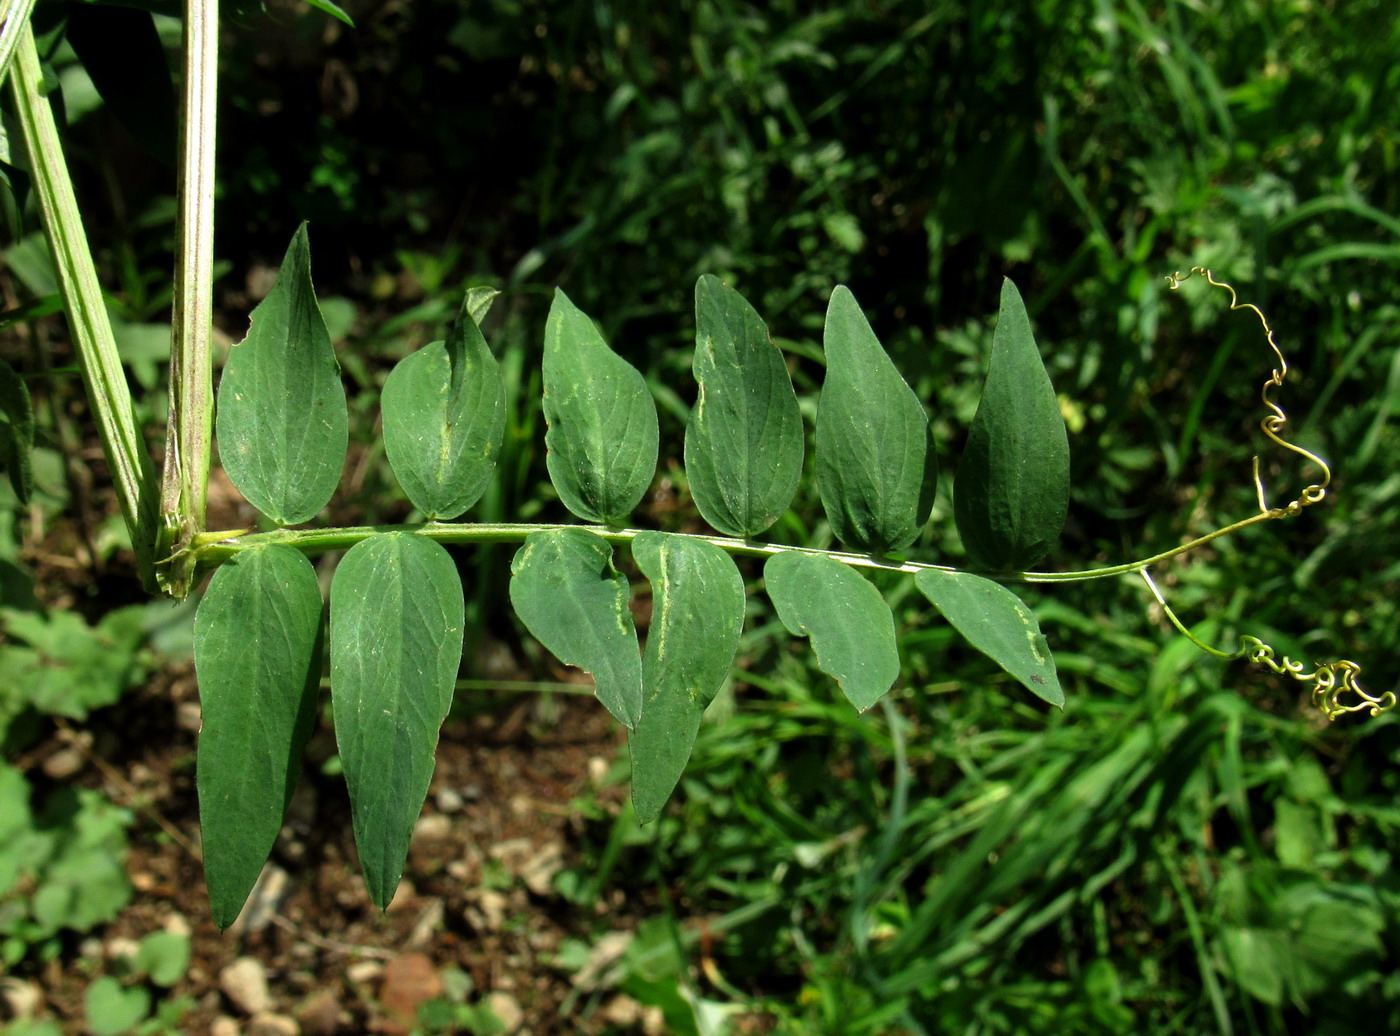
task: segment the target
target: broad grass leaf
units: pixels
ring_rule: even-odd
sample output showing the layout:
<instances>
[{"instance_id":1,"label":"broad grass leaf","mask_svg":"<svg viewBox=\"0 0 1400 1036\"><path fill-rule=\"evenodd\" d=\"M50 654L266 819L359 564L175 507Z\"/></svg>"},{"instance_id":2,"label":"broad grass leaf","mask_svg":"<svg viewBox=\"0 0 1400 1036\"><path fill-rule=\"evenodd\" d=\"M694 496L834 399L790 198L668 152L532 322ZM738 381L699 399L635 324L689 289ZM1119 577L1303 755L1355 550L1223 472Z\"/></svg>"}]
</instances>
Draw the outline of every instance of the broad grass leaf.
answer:
<instances>
[{"instance_id":1,"label":"broad grass leaf","mask_svg":"<svg viewBox=\"0 0 1400 1036\"><path fill-rule=\"evenodd\" d=\"M656 819L687 765L704 711L729 674L736 654L745 613L744 583L731 557L716 545L689 537L645 531L632 542L633 557L652 585L653 607L643 663L644 702L641 717L630 737L634 808L642 824Z\"/></svg>"},{"instance_id":2,"label":"broad grass leaf","mask_svg":"<svg viewBox=\"0 0 1400 1036\"><path fill-rule=\"evenodd\" d=\"M762 319L747 301L712 275L702 276L696 284L695 297L697 327L693 369L699 388L697 401L685 433L684 460L690 487L701 514L714 529L731 536L750 537L764 532L787 509L796 491L802 470L804 429L794 391L781 352L773 345Z\"/></svg>"},{"instance_id":3,"label":"broad grass leaf","mask_svg":"<svg viewBox=\"0 0 1400 1036\"><path fill-rule=\"evenodd\" d=\"M861 712L873 706L892 686L900 671L892 612L876 587L856 570L831 558L794 551L786 551L772 556L763 567L767 592L783 624L793 635L810 637L819 668L838 682L847 698Z\"/></svg>"},{"instance_id":4,"label":"broad grass leaf","mask_svg":"<svg viewBox=\"0 0 1400 1036\"><path fill-rule=\"evenodd\" d=\"M1025 571L1044 558L1059 538L1067 514L1070 483L1068 437L1058 402L1034 339L1025 305L1010 279L1003 281L1000 307L985 386L956 475L954 498L955 521L969 557L976 566L991 571Z\"/></svg>"},{"instance_id":5,"label":"broad grass leaf","mask_svg":"<svg viewBox=\"0 0 1400 1036\"><path fill-rule=\"evenodd\" d=\"M658 449L658 422L655 404L640 373L608 347L589 317L575 306L560 289L556 291L546 324L543 366L543 411L547 424L547 468L565 506L582 520L622 527L645 493L655 473Z\"/></svg>"},{"instance_id":6,"label":"broad grass leaf","mask_svg":"<svg viewBox=\"0 0 1400 1036\"><path fill-rule=\"evenodd\" d=\"M531 533L513 559L510 598L515 611L532 635L562 662L592 674L598 699L625 727L634 728L643 711L641 663L634 623L628 605L631 590L626 578L612 567L612 547L600 537L584 529L568 528Z\"/></svg>"},{"instance_id":7,"label":"broad grass leaf","mask_svg":"<svg viewBox=\"0 0 1400 1036\"><path fill-rule=\"evenodd\" d=\"M390 465L410 501L430 519L453 519L472 507L488 487L504 438L506 415L505 391L500 369L465 302L446 342L434 342L403 358L391 372L383 388L381 402L385 448Z\"/></svg>"},{"instance_id":8,"label":"broad grass leaf","mask_svg":"<svg viewBox=\"0 0 1400 1036\"><path fill-rule=\"evenodd\" d=\"M347 403L334 351L312 285L306 224L295 233L273 289L252 313L248 337L230 351L218 392L217 429L221 461L232 482L252 505L279 524L288 525L309 521L327 504L337 485L344 463L348 438Z\"/></svg>"},{"instance_id":9,"label":"broad grass leaf","mask_svg":"<svg viewBox=\"0 0 1400 1036\"><path fill-rule=\"evenodd\" d=\"M28 390L23 380L7 362L0 360L0 471L7 472L11 486L19 503L27 506L33 486L32 454L34 435L34 419Z\"/></svg>"},{"instance_id":10,"label":"broad grass leaf","mask_svg":"<svg viewBox=\"0 0 1400 1036\"><path fill-rule=\"evenodd\" d=\"M1063 707L1064 698L1051 652L1034 614L1019 598L1000 584L971 573L924 570L915 575L916 586L971 645L988 656L1039 698L1058 707Z\"/></svg>"},{"instance_id":11,"label":"broad grass leaf","mask_svg":"<svg viewBox=\"0 0 1400 1036\"><path fill-rule=\"evenodd\" d=\"M450 554L437 543L409 532L391 532L360 541L340 561L332 581L330 621L331 692L337 742L351 802L356 844L370 897L380 908L386 908L398 885L412 833L432 776L439 729L450 708L462 652L464 617L463 588Z\"/></svg>"},{"instance_id":12,"label":"broad grass leaf","mask_svg":"<svg viewBox=\"0 0 1400 1036\"><path fill-rule=\"evenodd\" d=\"M817 410L815 447L817 482L823 506L836 537L853 549L880 555L905 548L915 539L931 511L937 476L926 411L883 350L850 290L838 285L830 298L824 337L827 368Z\"/></svg>"},{"instance_id":13,"label":"broad grass leaf","mask_svg":"<svg viewBox=\"0 0 1400 1036\"><path fill-rule=\"evenodd\" d=\"M196 770L205 870L214 922L222 929L234 922L274 844L300 770L302 752L313 723L321 669L322 596L313 566L303 554L287 545L270 545L242 550L218 569L199 605L195 619L194 650L202 713Z\"/></svg>"}]
</instances>

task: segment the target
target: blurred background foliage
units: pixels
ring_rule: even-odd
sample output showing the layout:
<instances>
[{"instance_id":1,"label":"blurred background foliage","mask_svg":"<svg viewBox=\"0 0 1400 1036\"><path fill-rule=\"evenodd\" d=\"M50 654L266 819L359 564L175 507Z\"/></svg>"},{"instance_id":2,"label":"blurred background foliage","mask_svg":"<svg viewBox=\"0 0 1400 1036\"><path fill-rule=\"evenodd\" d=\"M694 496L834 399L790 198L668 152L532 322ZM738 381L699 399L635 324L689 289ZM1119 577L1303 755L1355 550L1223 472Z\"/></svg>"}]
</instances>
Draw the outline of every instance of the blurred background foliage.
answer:
<instances>
[{"instance_id":1,"label":"blurred background foliage","mask_svg":"<svg viewBox=\"0 0 1400 1036\"><path fill-rule=\"evenodd\" d=\"M467 284L504 287L487 330L516 389L501 479L475 514L485 520L562 515L544 474L537 360L548 289L560 284L648 376L663 410L663 467L644 524L698 528L680 465L681 429L693 395L691 289L699 273L717 273L752 300L790 356L800 392L820 386L820 324L831 287L846 282L934 418L946 488L979 395L1000 276L1012 276L1026 298L1071 431L1075 502L1054 568L1080 568L1144 557L1253 512L1259 387L1273 363L1254 320L1196 281L1169 295L1164 274L1204 264L1267 311L1293 370L1281 397L1299 441L1330 460L1338 476L1326 504L1161 566L1156 574L1179 613L1212 643L1251 633L1304 661L1356 658L1372 692L1398 686L1400 477L1394 466L1400 371L1393 286L1400 257L1400 23L1391 0L1035 0L1029 3L556 0L367 0L346 4L356 29L295 4L229 10L223 52L218 237L221 321L235 339L299 219L311 219L316 271L355 400L360 449L332 517L341 523L409 518L376 443L376 391L393 360L440 333ZM1400 739L1395 719L1322 721L1297 682L1206 658L1170 629L1129 579L1027 591L1056 652L1070 703L1058 714L1027 701L891 579L884 586L902 623L905 674L885 707L856 717L753 597L740 671L714 708L676 802L651 830L584 800L583 867L560 876L560 890L582 906L619 887L648 918L607 982L663 1009L674 1032L1258 1033L1400 1031L1400 893L1393 872ZM161 368L147 328L166 319L174 202L160 143L128 131L75 56L56 51L73 156L147 419L159 425ZM514 638L499 608L506 556L498 548L476 582L475 634ZM51 294L28 219L6 256L21 302ZM810 486L774 538L824 544L831 539ZM1265 450L1261 469L1275 504L1289 501L1316 472ZM917 556L960 558L945 487ZM45 448L60 453L74 381L60 378L34 389L52 409ZM83 488L57 474L38 505L55 513ZM157 16L154 33L170 48L179 25Z\"/></svg>"}]
</instances>

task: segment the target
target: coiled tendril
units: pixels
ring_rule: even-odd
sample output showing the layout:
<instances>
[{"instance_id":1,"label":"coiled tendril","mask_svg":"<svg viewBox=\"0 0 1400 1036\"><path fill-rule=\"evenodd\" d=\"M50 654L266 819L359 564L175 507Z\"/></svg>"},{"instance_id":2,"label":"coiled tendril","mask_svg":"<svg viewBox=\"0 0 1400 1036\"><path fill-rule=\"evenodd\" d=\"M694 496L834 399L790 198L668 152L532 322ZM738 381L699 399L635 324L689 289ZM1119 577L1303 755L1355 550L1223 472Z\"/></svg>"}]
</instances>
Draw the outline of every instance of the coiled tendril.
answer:
<instances>
[{"instance_id":1,"label":"coiled tendril","mask_svg":"<svg viewBox=\"0 0 1400 1036\"><path fill-rule=\"evenodd\" d=\"M1201 650L1223 659L1243 658L1311 686L1311 702L1331 721L1344 714L1368 710L1372 717L1396 708L1397 696L1391 690L1375 696L1359 684L1360 665L1347 659L1317 665L1310 672L1306 664L1284 656L1280 658L1273 647L1250 635L1240 635L1238 649L1229 653L1206 644L1187 629L1167 603L1146 567L1138 571L1173 626ZM1166 278L1172 291L1194 276L1201 276L1212 286L1229 291L1231 311L1250 310L1257 316L1278 363L1261 387L1261 399L1267 411L1260 428L1272 442L1318 466L1322 478L1304 488L1298 497L1283 507L1269 507L1257 455L1253 459L1253 475L1261 514L1271 518L1291 517L1324 498L1331 481L1331 468L1321 457L1284 438L1281 433L1289 418L1271 392L1282 387L1289 368L1265 314L1253 303L1241 303L1232 285L1216 280L1209 268L1193 267L1186 273L1176 272Z\"/></svg>"}]
</instances>

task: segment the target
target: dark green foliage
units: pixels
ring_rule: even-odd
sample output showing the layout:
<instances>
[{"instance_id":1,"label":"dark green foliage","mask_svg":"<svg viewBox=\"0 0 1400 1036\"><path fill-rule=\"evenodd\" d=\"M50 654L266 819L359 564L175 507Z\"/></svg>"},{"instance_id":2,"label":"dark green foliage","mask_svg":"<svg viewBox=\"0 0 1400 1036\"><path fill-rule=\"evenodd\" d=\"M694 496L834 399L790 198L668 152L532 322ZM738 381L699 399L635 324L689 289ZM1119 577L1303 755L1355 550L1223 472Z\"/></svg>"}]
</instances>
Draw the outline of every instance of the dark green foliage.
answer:
<instances>
[{"instance_id":1,"label":"dark green foliage","mask_svg":"<svg viewBox=\"0 0 1400 1036\"><path fill-rule=\"evenodd\" d=\"M543 412L548 425L546 439L550 477L568 509L586 521L622 526L640 501L655 473L658 443L656 410L640 372L608 348L589 317L571 303L561 290L556 290L545 331L543 370L544 391Z\"/></svg>"},{"instance_id":2,"label":"dark green foliage","mask_svg":"<svg viewBox=\"0 0 1400 1036\"><path fill-rule=\"evenodd\" d=\"M915 540L928 516L936 485L936 468L929 438L929 420L923 408L878 341L850 291L839 285L832 293L826 317L824 347L827 366L817 411L816 472L822 503L835 534L851 549L879 555L902 550Z\"/></svg>"},{"instance_id":3,"label":"dark green foliage","mask_svg":"<svg viewBox=\"0 0 1400 1036\"><path fill-rule=\"evenodd\" d=\"M686 430L684 455L689 484L699 510L712 527L728 536L751 537L766 531L790 504L801 480L804 434L799 408L782 355L773 345L760 315L738 294L711 275L701 276L695 288L696 338L693 367L699 395Z\"/></svg>"},{"instance_id":4,"label":"dark green foliage","mask_svg":"<svg viewBox=\"0 0 1400 1036\"><path fill-rule=\"evenodd\" d=\"M300 773L302 751L312 728L322 665L322 597L315 573L305 556L290 548L273 545L245 552L217 571L198 608L194 643L202 719L197 762L202 845L214 922L222 929L233 923L261 871L278 833Z\"/></svg>"},{"instance_id":5,"label":"dark green foliage","mask_svg":"<svg viewBox=\"0 0 1400 1036\"><path fill-rule=\"evenodd\" d=\"M704 712L730 674L738 647L745 609L744 584L731 558L717 546L688 538L657 533L644 533L633 543L633 557L651 585L653 607L643 663L643 712L628 741L634 777L632 804L642 824L656 819L684 771Z\"/></svg>"},{"instance_id":6,"label":"dark green foliage","mask_svg":"<svg viewBox=\"0 0 1400 1036\"><path fill-rule=\"evenodd\" d=\"M431 780L439 728L450 708L462 650L464 614L463 591L452 560L442 546L410 533L392 532L366 541L349 550L338 566L331 586L330 647L332 698L337 742L352 806L356 844L371 900L385 910L398 887L412 832Z\"/></svg>"},{"instance_id":7,"label":"dark green foliage","mask_svg":"<svg viewBox=\"0 0 1400 1036\"><path fill-rule=\"evenodd\" d=\"M310 253L305 223L294 235L274 288L252 314L247 338L231 350L218 387L217 430L221 459L230 478L252 505L280 524L297 524L309 520L325 506L339 481L346 451L348 419L345 395L336 358L311 281Z\"/></svg>"},{"instance_id":8,"label":"dark green foliage","mask_svg":"<svg viewBox=\"0 0 1400 1036\"><path fill-rule=\"evenodd\" d=\"M1032 334L1025 305L1010 279L1003 281L1000 309L986 379L959 466L953 495L957 525L969 558L978 566L992 572L1021 572L1035 566L1057 543L1066 518L1070 492L1070 461L1066 430L1054 392Z\"/></svg>"},{"instance_id":9,"label":"dark green foliage","mask_svg":"<svg viewBox=\"0 0 1400 1036\"><path fill-rule=\"evenodd\" d=\"M531 533L511 564L510 600L517 614L531 634L564 663L576 666L594 676L599 700L624 725L633 728L643 712L642 673L635 629L628 605L630 590L627 580L613 568L611 546L586 529L567 529Z\"/></svg>"},{"instance_id":10,"label":"dark green foliage","mask_svg":"<svg viewBox=\"0 0 1400 1036\"><path fill-rule=\"evenodd\" d=\"M477 502L490 483L505 431L506 403L500 369L465 301L447 341L431 343L400 361L386 380L381 398L385 451L397 478L412 503L430 519L453 520Z\"/></svg>"}]
</instances>

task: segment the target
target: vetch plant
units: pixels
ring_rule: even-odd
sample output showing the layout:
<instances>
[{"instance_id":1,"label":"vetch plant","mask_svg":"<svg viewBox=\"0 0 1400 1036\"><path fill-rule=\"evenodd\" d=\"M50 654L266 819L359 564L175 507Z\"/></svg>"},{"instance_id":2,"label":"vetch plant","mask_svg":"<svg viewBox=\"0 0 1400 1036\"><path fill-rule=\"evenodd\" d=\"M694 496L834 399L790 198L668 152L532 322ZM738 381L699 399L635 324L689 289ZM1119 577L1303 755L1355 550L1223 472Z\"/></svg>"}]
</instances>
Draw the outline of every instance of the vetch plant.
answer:
<instances>
[{"instance_id":1,"label":"vetch plant","mask_svg":"<svg viewBox=\"0 0 1400 1036\"><path fill-rule=\"evenodd\" d=\"M1216 655L1248 658L1307 683L1326 715L1393 709L1396 696L1366 693L1350 660L1305 667L1249 636L1232 655L1199 642L1168 608L1149 571L1153 566L1250 525L1295 515L1324 497L1331 475L1324 461L1282 437L1286 416L1274 398L1288 371L1268 324L1259 316L1278 362L1263 390L1266 436L1320 468L1321 477L1286 506L1270 506L1256 467L1260 512L1143 560L1083 571L1035 572L1062 532L1070 495L1069 438L1020 293L1005 280L983 394L954 478L954 517L972 567L967 571L906 556L928 519L938 478L928 414L883 349L849 289L832 292L823 333L827 369L816 411L813 470L826 519L845 551L760 541L798 491L807 437L786 363L758 313L735 291L709 275L696 283L696 401L683 451L693 499L714 535L634 529L627 524L655 477L659 445L657 409L641 373L610 349L589 317L557 290L544 329L542 366L548 473L563 505L584 524L460 523L490 485L505 430L504 380L480 327L493 293L469 291L447 336L403 359L390 375L380 396L387 459L406 496L428 520L403 527L303 528L327 507L345 463L349 416L339 368L313 287L306 227L295 233L274 289L254 312L248 337L232 350L213 406L209 350L215 13L213 0L191 0L186 10L179 254L165 469L158 489L153 462L143 448L60 149L24 4L4 4L0 44L16 46L10 71L22 130L84 375L144 581L180 598L213 571L196 617L195 648L203 714L197 775L206 870L215 922L234 921L277 836L314 718L324 646L329 646L332 712L369 896L383 908L394 894L431 777L438 731L450 707L463 646L464 590L447 544L516 542L509 601L527 630L562 661L592 674L598 699L629 731L635 811L644 823L657 817L684 770L703 712L735 663L747 594L735 557L763 559L763 588L784 628L810 640L816 664L862 712L889 692L900 672L895 616L866 570L904 573L956 631L1045 703L1065 704L1052 655L1033 612L1009 586L1139 575L1183 634ZM269 532L210 531L203 527L212 431L218 434L225 471L246 499L279 528ZM19 380L0 367L0 455L20 487L33 424ZM651 585L653 612L643 652L629 606L631 587L616 561L621 548ZM344 550L331 584L328 624L310 556Z\"/></svg>"},{"instance_id":2,"label":"vetch plant","mask_svg":"<svg viewBox=\"0 0 1400 1036\"><path fill-rule=\"evenodd\" d=\"M381 399L389 461L407 496L431 521L415 526L198 534L176 559L194 571L219 566L198 611L195 650L206 716L199 757L199 784L211 897L219 924L232 922L275 839L307 736L320 675L321 599L308 555L346 547L330 591L331 700L361 859L372 900L384 907L394 892L431 776L438 730L449 709L462 646L463 588L445 544L523 540L512 565L510 604L529 631L562 661L593 675L598 699L630 732L635 809L643 823L656 818L685 767L703 712L734 664L745 609L745 587L734 557L762 557L764 589L790 633L810 639L816 663L862 712L887 694L900 674L896 626L889 606L862 568L904 572L953 627L1036 696L1056 707L1065 703L1050 649L1033 613L1006 584L1062 582L1140 573L1165 608L1149 568L1246 525L1292 515L1321 499L1331 474L1323 462L1280 436L1285 418L1270 395L1287 373L1281 357L1265 388L1267 436L1321 466L1322 478L1285 507L1269 507L1261 484L1260 513L1143 561L1078 572L1032 572L1060 536L1070 490L1067 433L1020 294L1004 281L984 392L957 469L955 520L976 570L966 571L897 556L912 545L928 517L936 478L927 415L877 340L851 292L835 289L823 335L828 368L816 410L815 471L826 517L848 552L756 541L788 507L798 487L804 445L797 400L785 365L761 318L738 293L708 275L696 285L696 375L701 394L684 446L696 506L723 535L663 533L626 525L654 478L658 452L657 414L640 373L608 347L587 315L557 291L545 327L543 376L549 473L562 501L585 525L488 525L452 521L480 498L501 448L504 403L499 372L477 324L491 302L488 292L469 293L447 338L410 355L390 374ZM306 521L326 506L345 458L345 401L310 280L306 230L295 235L277 286L253 316L252 331L232 352L219 392L218 431L228 473L247 499L282 526ZM1394 696L1371 697L1356 683L1354 662L1326 663L1310 672L1248 636L1237 653L1310 682L1325 713L1392 708ZM624 548L651 585L654 610L643 653L629 606L632 589L616 562Z\"/></svg>"}]
</instances>

